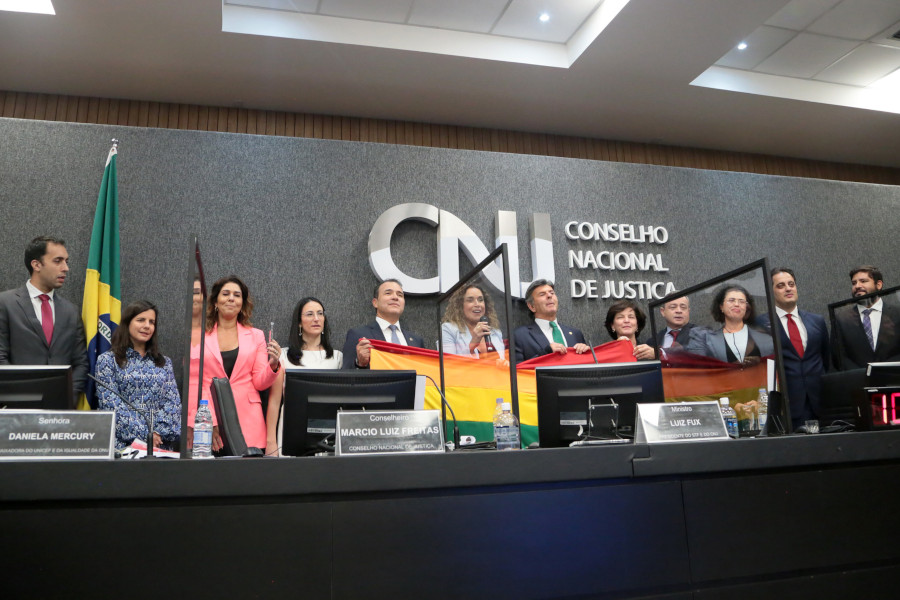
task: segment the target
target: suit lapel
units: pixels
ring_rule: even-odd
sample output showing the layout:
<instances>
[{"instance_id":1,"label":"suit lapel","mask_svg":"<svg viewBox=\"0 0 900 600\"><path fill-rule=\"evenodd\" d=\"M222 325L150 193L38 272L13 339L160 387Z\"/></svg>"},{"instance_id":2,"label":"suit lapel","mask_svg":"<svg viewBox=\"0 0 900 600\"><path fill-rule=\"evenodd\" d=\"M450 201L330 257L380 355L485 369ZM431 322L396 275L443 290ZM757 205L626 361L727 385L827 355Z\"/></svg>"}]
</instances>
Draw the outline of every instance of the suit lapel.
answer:
<instances>
[{"instance_id":1,"label":"suit lapel","mask_svg":"<svg viewBox=\"0 0 900 600\"><path fill-rule=\"evenodd\" d=\"M388 340L385 338L384 333L378 323L374 322L369 325L370 332L369 339L376 339L387 342Z\"/></svg>"},{"instance_id":2,"label":"suit lapel","mask_svg":"<svg viewBox=\"0 0 900 600\"><path fill-rule=\"evenodd\" d=\"M255 353L256 349L254 344L253 335L253 330L237 323L238 333L238 346L239 350L232 375L242 372L246 369L247 372L252 372L252 363L256 358Z\"/></svg>"},{"instance_id":3,"label":"suit lapel","mask_svg":"<svg viewBox=\"0 0 900 600\"><path fill-rule=\"evenodd\" d=\"M712 336L712 343L714 347L714 356L721 357L720 360L727 362L727 356L726 343L724 333L721 329Z\"/></svg>"},{"instance_id":4,"label":"suit lapel","mask_svg":"<svg viewBox=\"0 0 900 600\"><path fill-rule=\"evenodd\" d=\"M799 313L800 318L806 328L807 336L807 344L803 354L805 359L811 349L819 348L820 343L820 335L825 335L825 332L819 330L816 324L811 317L810 313L800 310Z\"/></svg>"},{"instance_id":5,"label":"suit lapel","mask_svg":"<svg viewBox=\"0 0 900 600\"><path fill-rule=\"evenodd\" d=\"M883 301L882 307L881 322L879 328L879 332L876 344L876 352L880 351L884 348L890 348L897 338L896 324L891 316L888 312L886 306Z\"/></svg>"},{"instance_id":6,"label":"suit lapel","mask_svg":"<svg viewBox=\"0 0 900 600\"><path fill-rule=\"evenodd\" d=\"M40 323L36 316L32 302L29 294L27 288L23 287L18 290L17 298L17 302L23 313L25 319L29 324L34 332L48 350L49 346Z\"/></svg>"},{"instance_id":7,"label":"suit lapel","mask_svg":"<svg viewBox=\"0 0 900 600\"><path fill-rule=\"evenodd\" d=\"M217 336L218 325L215 324L211 333L206 335L205 350L206 358L212 357L217 362L220 369L224 372L224 367Z\"/></svg>"},{"instance_id":8,"label":"suit lapel","mask_svg":"<svg viewBox=\"0 0 900 600\"><path fill-rule=\"evenodd\" d=\"M546 337L540 327L535 323L533 323L528 326L528 329L532 337L532 340L538 349L541 350L545 348L549 343Z\"/></svg>"}]
</instances>

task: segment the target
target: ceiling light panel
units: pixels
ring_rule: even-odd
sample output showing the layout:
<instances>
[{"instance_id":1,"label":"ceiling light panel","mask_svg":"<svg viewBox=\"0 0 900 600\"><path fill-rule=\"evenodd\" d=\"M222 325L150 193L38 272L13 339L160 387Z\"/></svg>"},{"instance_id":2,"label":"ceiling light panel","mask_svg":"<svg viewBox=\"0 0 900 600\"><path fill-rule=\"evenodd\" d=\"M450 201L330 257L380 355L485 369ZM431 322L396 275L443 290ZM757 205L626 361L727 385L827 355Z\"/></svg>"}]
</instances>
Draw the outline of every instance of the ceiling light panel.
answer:
<instances>
[{"instance_id":1,"label":"ceiling light panel","mask_svg":"<svg viewBox=\"0 0 900 600\"><path fill-rule=\"evenodd\" d=\"M560 43L566 43L569 39L602 2L598 0L513 0L493 30L492 34ZM547 22L540 22L539 17L545 11L551 16Z\"/></svg>"},{"instance_id":2,"label":"ceiling light panel","mask_svg":"<svg viewBox=\"0 0 900 600\"><path fill-rule=\"evenodd\" d=\"M319 0L225 0L225 4L239 6L246 6L307 13L315 13L318 6Z\"/></svg>"},{"instance_id":3,"label":"ceiling light panel","mask_svg":"<svg viewBox=\"0 0 900 600\"><path fill-rule=\"evenodd\" d=\"M801 33L772 55L757 66L755 70L761 72L791 77L806 78L812 77L857 47L860 43L825 36Z\"/></svg>"},{"instance_id":4,"label":"ceiling light panel","mask_svg":"<svg viewBox=\"0 0 900 600\"><path fill-rule=\"evenodd\" d=\"M781 28L762 26L744 40L748 45L746 49L742 50L734 48L717 62L717 65L749 70L755 67L797 35L797 32Z\"/></svg>"},{"instance_id":5,"label":"ceiling light panel","mask_svg":"<svg viewBox=\"0 0 900 600\"><path fill-rule=\"evenodd\" d=\"M447 0L415 0L409 20L410 25L433 27L455 30L483 33L488 33L503 11L509 0L455 0L451 2Z\"/></svg>"},{"instance_id":6,"label":"ceiling light panel","mask_svg":"<svg viewBox=\"0 0 900 600\"><path fill-rule=\"evenodd\" d=\"M765 25L790 29L801 31L805 29L837 4L841 0L793 0L765 22Z\"/></svg>"},{"instance_id":7,"label":"ceiling light panel","mask_svg":"<svg viewBox=\"0 0 900 600\"><path fill-rule=\"evenodd\" d=\"M318 14L356 19L394 23L404 23L409 15L413 0L321 0L321 6Z\"/></svg>"},{"instance_id":8,"label":"ceiling light panel","mask_svg":"<svg viewBox=\"0 0 900 600\"><path fill-rule=\"evenodd\" d=\"M814 79L849 85L867 86L889 74L900 67L900 49L872 44L866 44L859 47L846 56L817 75Z\"/></svg>"},{"instance_id":9,"label":"ceiling light panel","mask_svg":"<svg viewBox=\"0 0 900 600\"><path fill-rule=\"evenodd\" d=\"M900 19L900 0L844 0L807 28L809 32L858 40L866 40L878 34L888 25Z\"/></svg>"}]
</instances>

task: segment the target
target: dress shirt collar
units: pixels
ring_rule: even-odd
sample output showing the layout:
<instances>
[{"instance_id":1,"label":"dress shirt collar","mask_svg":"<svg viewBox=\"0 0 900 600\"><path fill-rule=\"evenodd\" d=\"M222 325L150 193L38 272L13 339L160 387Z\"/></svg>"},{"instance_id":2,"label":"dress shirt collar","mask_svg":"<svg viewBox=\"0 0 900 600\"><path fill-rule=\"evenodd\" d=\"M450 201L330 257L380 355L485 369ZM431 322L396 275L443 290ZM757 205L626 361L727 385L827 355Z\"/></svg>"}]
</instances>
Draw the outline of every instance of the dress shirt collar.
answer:
<instances>
[{"instance_id":1,"label":"dress shirt collar","mask_svg":"<svg viewBox=\"0 0 900 600\"><path fill-rule=\"evenodd\" d=\"M40 295L45 293L41 291L28 280L26 283L26 287L29 293L29 295L32 299L36 299ZM55 290L51 290L50 292L47 292L48 298L49 296L51 303L54 298L54 294Z\"/></svg>"},{"instance_id":2,"label":"dress shirt collar","mask_svg":"<svg viewBox=\"0 0 900 600\"><path fill-rule=\"evenodd\" d=\"M778 317L781 320L785 319L787 314L791 314L793 318L798 320L800 319L799 310L797 306L791 311L787 311L781 308L776 305L775 309Z\"/></svg>"},{"instance_id":3,"label":"dress shirt collar","mask_svg":"<svg viewBox=\"0 0 900 600\"><path fill-rule=\"evenodd\" d=\"M391 338L391 330L389 329L392 324L381 317L376 316L376 322L381 329L386 341L390 342ZM397 328L397 334L402 343L405 344L405 338L401 327L399 321L394 324Z\"/></svg>"},{"instance_id":4,"label":"dress shirt collar","mask_svg":"<svg viewBox=\"0 0 900 600\"><path fill-rule=\"evenodd\" d=\"M870 308L876 312L881 312L883 309L883 303L881 298L879 297L876 302L869 307L859 304L856 305L858 311L861 316L863 315L863 311Z\"/></svg>"}]
</instances>

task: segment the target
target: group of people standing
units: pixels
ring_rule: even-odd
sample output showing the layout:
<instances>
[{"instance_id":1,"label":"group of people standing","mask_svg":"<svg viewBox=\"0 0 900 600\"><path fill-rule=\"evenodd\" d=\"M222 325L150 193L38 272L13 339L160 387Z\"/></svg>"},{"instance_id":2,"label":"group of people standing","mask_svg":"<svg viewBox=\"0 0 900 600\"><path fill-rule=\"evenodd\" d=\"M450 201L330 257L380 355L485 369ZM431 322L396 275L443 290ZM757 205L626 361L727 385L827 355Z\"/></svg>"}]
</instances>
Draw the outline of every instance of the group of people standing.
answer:
<instances>
[{"instance_id":1,"label":"group of people standing","mask_svg":"<svg viewBox=\"0 0 900 600\"><path fill-rule=\"evenodd\" d=\"M199 281L195 282L188 421L183 437L189 445L198 396L196 388L202 338L204 342L203 397L208 398L212 378L228 378L246 445L264 448L269 455L279 455L284 368L369 369L373 339L424 349L424 339L399 324L406 305L401 282L391 279L378 283L373 292L374 322L348 330L342 350L334 349L324 304L313 296L301 299L293 310L287 348L282 348L272 335L252 326L253 303L247 284L232 274L213 283L204 315ZM150 301L128 303L111 341L111 349L97 358L99 408L116 411L116 447L121 448L148 435L143 411L153 411L153 445L176 449L182 436L181 403L170 359L160 352L157 342L159 311ZM62 239L39 236L26 247L25 262L30 278L23 287L0 293L0 364L72 364L74 393L83 391L88 368L84 331L77 307L53 293L64 284L68 271L68 254ZM690 322L690 302L687 296L668 301L658 309L667 326L656 333L656 340L639 340L647 316L633 300L619 300L609 307L604 324L611 339L629 341L636 360L656 359L655 345L664 352L685 351L732 363L752 364L775 352L767 315L757 316L753 296L740 285L724 285L716 293L710 310L717 327L699 327ZM817 416L822 377L831 362L827 329L823 317L797 309L797 283L792 270L778 267L771 274L788 389L795 423ZM477 358L491 356L508 360L500 320L490 294L477 281L461 286L450 299L440 328L443 351ZM839 361L846 368L900 358L900 313L877 298L836 314ZM534 321L515 330L517 363L549 353L590 352L590 346L580 329L558 322L559 303L553 282L541 279L530 284L524 299ZM867 296L883 288L881 272L865 265L850 272L852 296ZM269 390L269 404L264 415L260 391ZM223 447L216 426L213 438L213 450ZM139 410L120 402L119 395L128 398Z\"/></svg>"}]
</instances>

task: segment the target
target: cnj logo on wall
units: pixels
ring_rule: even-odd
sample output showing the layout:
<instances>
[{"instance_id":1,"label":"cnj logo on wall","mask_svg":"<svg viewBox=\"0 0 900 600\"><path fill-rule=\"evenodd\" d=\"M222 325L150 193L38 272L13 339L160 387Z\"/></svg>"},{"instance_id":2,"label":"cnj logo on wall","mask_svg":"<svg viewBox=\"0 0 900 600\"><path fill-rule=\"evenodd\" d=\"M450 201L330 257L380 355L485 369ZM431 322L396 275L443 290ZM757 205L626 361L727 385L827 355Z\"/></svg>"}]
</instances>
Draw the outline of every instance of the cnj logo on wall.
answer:
<instances>
[{"instance_id":1,"label":"cnj logo on wall","mask_svg":"<svg viewBox=\"0 0 900 600\"><path fill-rule=\"evenodd\" d=\"M467 225L452 213L424 203L407 203L390 208L379 216L370 232L368 246L370 267L380 280L392 278L401 282L407 294L428 295L444 293L460 280L459 253L461 249L474 266L485 259L490 251ZM669 239L668 231L663 227L569 221L564 226L564 236L576 244L595 243L614 244L600 251L585 247L568 250L568 267L576 276L569 281L571 298L601 299L618 298L658 299L674 292L676 288L673 282L638 280L617 281L594 278L604 271L668 273L660 252L623 251L614 249L624 244L648 247L663 247ZM537 279L555 280L555 274L550 215L545 213L532 213L529 230L532 262L531 280L522 281L520 277L516 213L511 211L496 211L494 248L507 244L510 267L511 296L521 299L531 282ZM438 274L426 280L407 275L393 260L390 247L392 235L399 224L409 220L423 222L437 229ZM484 275L490 285L503 292L503 270L497 263L485 268Z\"/></svg>"},{"instance_id":2,"label":"cnj logo on wall","mask_svg":"<svg viewBox=\"0 0 900 600\"><path fill-rule=\"evenodd\" d=\"M491 252L464 222L449 212L424 203L406 203L388 209L378 217L369 235L368 248L370 267L380 280L392 278L400 281L406 294L427 295L443 293L450 289L460 279L459 253L460 249L474 265L480 263ZM555 280L550 218L548 213L534 213L530 220L530 239L532 262L532 279L523 282L520 277L516 213L511 211L496 211L494 249L507 244L510 268L511 296L522 299L530 282L537 279ZM391 255L390 244L393 233L399 224L408 220L422 222L436 228L437 240L438 274L432 278L422 279L408 275L396 264ZM504 287L502 267L492 263L484 271L485 277L492 286L502 292Z\"/></svg>"}]
</instances>

